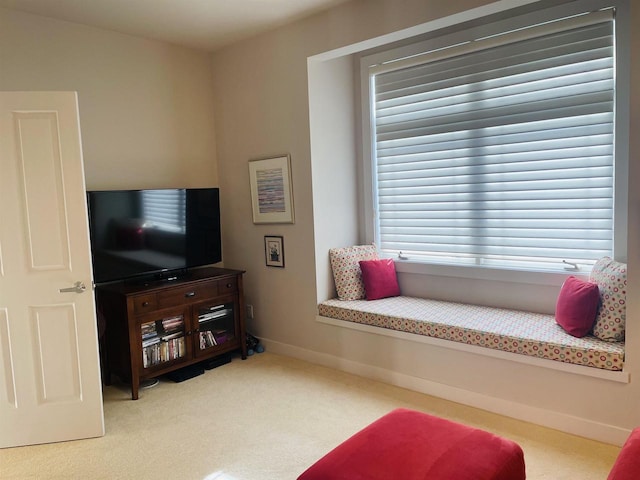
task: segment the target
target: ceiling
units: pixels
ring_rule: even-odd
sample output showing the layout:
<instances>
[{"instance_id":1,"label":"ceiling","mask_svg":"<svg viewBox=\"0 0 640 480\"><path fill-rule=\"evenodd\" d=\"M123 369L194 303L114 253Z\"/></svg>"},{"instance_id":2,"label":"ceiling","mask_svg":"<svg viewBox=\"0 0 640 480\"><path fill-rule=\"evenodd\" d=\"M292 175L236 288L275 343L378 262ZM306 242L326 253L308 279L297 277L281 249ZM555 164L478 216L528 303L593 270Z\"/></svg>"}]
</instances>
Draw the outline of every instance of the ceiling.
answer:
<instances>
[{"instance_id":1,"label":"ceiling","mask_svg":"<svg viewBox=\"0 0 640 480\"><path fill-rule=\"evenodd\" d=\"M53 18L64 20L199 49L212 51L229 44L329 8L347 0L0 0L0 6Z\"/></svg>"}]
</instances>

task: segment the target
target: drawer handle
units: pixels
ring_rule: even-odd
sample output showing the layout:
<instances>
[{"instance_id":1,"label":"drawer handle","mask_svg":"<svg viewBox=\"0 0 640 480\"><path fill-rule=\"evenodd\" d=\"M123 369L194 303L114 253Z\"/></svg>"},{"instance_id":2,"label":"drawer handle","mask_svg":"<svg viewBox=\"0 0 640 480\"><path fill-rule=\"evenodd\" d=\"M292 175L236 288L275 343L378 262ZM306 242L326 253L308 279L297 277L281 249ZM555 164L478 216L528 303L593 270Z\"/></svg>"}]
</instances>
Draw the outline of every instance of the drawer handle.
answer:
<instances>
[{"instance_id":1,"label":"drawer handle","mask_svg":"<svg viewBox=\"0 0 640 480\"><path fill-rule=\"evenodd\" d=\"M142 304L143 307L145 307L149 306L149 302L148 301L144 301Z\"/></svg>"},{"instance_id":2,"label":"drawer handle","mask_svg":"<svg viewBox=\"0 0 640 480\"><path fill-rule=\"evenodd\" d=\"M192 297L193 297L197 294L194 292L187 292L186 294L185 292L185 297L187 298Z\"/></svg>"},{"instance_id":3,"label":"drawer handle","mask_svg":"<svg viewBox=\"0 0 640 480\"><path fill-rule=\"evenodd\" d=\"M228 288L232 288L232 283L227 283L226 286Z\"/></svg>"}]
</instances>

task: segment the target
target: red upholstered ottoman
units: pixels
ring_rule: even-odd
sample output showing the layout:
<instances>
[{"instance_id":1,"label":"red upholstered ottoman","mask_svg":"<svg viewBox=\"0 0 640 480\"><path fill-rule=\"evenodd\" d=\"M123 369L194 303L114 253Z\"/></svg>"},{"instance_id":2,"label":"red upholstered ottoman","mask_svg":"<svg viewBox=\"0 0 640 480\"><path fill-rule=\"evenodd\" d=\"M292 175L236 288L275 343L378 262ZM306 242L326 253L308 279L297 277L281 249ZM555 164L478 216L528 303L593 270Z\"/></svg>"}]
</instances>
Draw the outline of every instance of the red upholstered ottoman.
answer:
<instances>
[{"instance_id":1,"label":"red upholstered ottoman","mask_svg":"<svg viewBox=\"0 0 640 480\"><path fill-rule=\"evenodd\" d=\"M298 480L504 480L525 480L525 467L522 449L516 443L488 432L415 411L404 409L396 409L371 424L345 441L318 461L298 477Z\"/></svg>"},{"instance_id":2,"label":"red upholstered ottoman","mask_svg":"<svg viewBox=\"0 0 640 480\"><path fill-rule=\"evenodd\" d=\"M626 441L621 450L607 479L608 480L636 480L640 479L640 427L636 427L632 432Z\"/></svg>"}]
</instances>

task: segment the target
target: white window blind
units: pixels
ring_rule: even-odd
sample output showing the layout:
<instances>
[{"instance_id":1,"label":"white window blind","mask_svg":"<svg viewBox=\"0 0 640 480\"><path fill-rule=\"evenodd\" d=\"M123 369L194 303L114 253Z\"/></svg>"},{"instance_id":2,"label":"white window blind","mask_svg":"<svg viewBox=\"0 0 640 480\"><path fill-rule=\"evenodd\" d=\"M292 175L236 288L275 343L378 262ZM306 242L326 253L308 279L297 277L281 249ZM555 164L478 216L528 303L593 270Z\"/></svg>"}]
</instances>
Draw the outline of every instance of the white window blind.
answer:
<instances>
[{"instance_id":1,"label":"white window blind","mask_svg":"<svg viewBox=\"0 0 640 480\"><path fill-rule=\"evenodd\" d=\"M156 228L167 231L184 232L186 228L185 210L186 194L184 189L176 190L146 190L142 192L143 212L146 226Z\"/></svg>"},{"instance_id":2,"label":"white window blind","mask_svg":"<svg viewBox=\"0 0 640 480\"><path fill-rule=\"evenodd\" d=\"M377 68L371 75L375 165L374 172L377 241L383 252L454 263L551 269L562 269L564 261L588 265L603 255L613 254L614 140L614 40L612 15L601 12L568 23L524 39L521 31L515 40L491 38L492 47L443 59L440 51L438 60L399 69L394 63Z\"/></svg>"}]
</instances>

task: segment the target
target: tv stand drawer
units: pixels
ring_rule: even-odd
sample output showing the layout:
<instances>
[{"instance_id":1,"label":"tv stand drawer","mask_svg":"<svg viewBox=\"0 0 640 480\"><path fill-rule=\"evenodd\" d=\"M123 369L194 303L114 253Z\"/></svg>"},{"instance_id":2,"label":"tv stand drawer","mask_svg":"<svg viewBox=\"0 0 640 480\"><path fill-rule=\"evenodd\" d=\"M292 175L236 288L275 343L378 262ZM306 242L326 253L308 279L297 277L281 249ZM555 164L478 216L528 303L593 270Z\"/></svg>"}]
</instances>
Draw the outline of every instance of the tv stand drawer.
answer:
<instances>
[{"instance_id":1,"label":"tv stand drawer","mask_svg":"<svg viewBox=\"0 0 640 480\"><path fill-rule=\"evenodd\" d=\"M237 278L230 278L217 281L218 286L217 289L218 295L223 295L231 293L234 293L238 291Z\"/></svg>"},{"instance_id":2,"label":"tv stand drawer","mask_svg":"<svg viewBox=\"0 0 640 480\"><path fill-rule=\"evenodd\" d=\"M148 294L140 295L133 297L133 304L135 314L140 314L156 310L158 306L156 293L150 293Z\"/></svg>"},{"instance_id":3,"label":"tv stand drawer","mask_svg":"<svg viewBox=\"0 0 640 480\"><path fill-rule=\"evenodd\" d=\"M194 303L209 298L218 296L218 281L207 281L185 286L179 286L165 290L165 291L158 293L158 308L164 308Z\"/></svg>"}]
</instances>

